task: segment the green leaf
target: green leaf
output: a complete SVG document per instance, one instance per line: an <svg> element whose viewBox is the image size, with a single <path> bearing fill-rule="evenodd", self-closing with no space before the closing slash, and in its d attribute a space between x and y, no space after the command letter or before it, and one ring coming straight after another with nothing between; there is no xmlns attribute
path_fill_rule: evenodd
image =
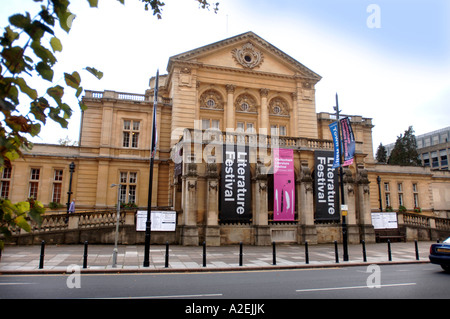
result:
<svg viewBox="0 0 450 319"><path fill-rule="evenodd" d="M90 7L98 7L98 0L88 0Z"/></svg>
<svg viewBox="0 0 450 319"><path fill-rule="evenodd" d="M53 98L57 103L60 106L62 103L62 98L64 94L64 88L58 85L57 86L49 88L47 91L47 94Z"/></svg>
<svg viewBox="0 0 450 319"><path fill-rule="evenodd" d="M11 46L13 42L19 38L19 33L13 31L10 27L11 26L7 26L5 29L4 35L2 41L2 45L5 47Z"/></svg>
<svg viewBox="0 0 450 319"><path fill-rule="evenodd" d="M62 50L62 45L60 40L56 37L52 37L50 41L50 42L53 52L61 52Z"/></svg>
<svg viewBox="0 0 450 319"><path fill-rule="evenodd" d="M75 19L76 15L73 14L68 10L58 15L61 28L68 33L69 33L70 29L71 29L73 20Z"/></svg>
<svg viewBox="0 0 450 319"><path fill-rule="evenodd" d="M85 69L99 79L101 79L103 76L103 72L100 71L92 67L86 67Z"/></svg>
<svg viewBox="0 0 450 319"><path fill-rule="evenodd" d="M21 14L16 14L10 17L9 18L9 22L13 25L19 28L24 29L30 25L31 24L31 20L30 15L27 11L25 16Z"/></svg>
<svg viewBox="0 0 450 319"><path fill-rule="evenodd" d="M31 43L31 47L36 55L45 63L51 66L53 66L54 65L56 61L56 57L53 55L51 51L41 45L40 41L34 41Z"/></svg>
<svg viewBox="0 0 450 319"><path fill-rule="evenodd" d="M49 106L49 105L48 101L44 98L40 98L32 102L30 106L30 111L34 116L37 120L41 121L44 125L46 122L46 115L44 112Z"/></svg>
<svg viewBox="0 0 450 319"><path fill-rule="evenodd" d="M4 59L3 63L7 66L9 71L14 74L22 72L26 67L27 65L25 61L24 62L23 53L24 51L22 47L16 46L14 47L8 48L4 48L2 52L1 51L1 55Z"/></svg>
<svg viewBox="0 0 450 319"><path fill-rule="evenodd" d="M31 206L30 210L28 214L32 219L40 225L41 225L42 221L42 214L45 213L45 209L43 205L40 201L35 201L29 206Z"/></svg>
<svg viewBox="0 0 450 319"><path fill-rule="evenodd" d="M75 95L76 95L77 98L79 98L83 91L83 87L79 86L81 87L78 87L78 88Z"/></svg>
<svg viewBox="0 0 450 319"><path fill-rule="evenodd" d="M53 73L54 73L50 66L49 67L46 63L40 62L36 65L36 70L42 78L51 82L53 78Z"/></svg>
<svg viewBox="0 0 450 319"><path fill-rule="evenodd" d="M67 85L75 89L78 89L81 82L81 79L79 73L75 71L72 74L64 73L65 81Z"/></svg>
<svg viewBox="0 0 450 319"><path fill-rule="evenodd" d="M16 225L28 232L32 231L30 226L23 215L19 215L21 216L17 216L14 221Z"/></svg>
<svg viewBox="0 0 450 319"><path fill-rule="evenodd" d="M22 92L26 94L33 100L35 100L37 97L37 91L34 89L30 88L26 82L23 78L17 78L16 77L15 82L19 87Z"/></svg>

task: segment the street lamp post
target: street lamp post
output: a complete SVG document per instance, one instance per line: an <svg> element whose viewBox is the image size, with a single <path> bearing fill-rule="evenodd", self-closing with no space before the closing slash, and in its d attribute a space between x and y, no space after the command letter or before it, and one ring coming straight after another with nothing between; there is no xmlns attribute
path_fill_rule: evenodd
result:
<svg viewBox="0 0 450 319"><path fill-rule="evenodd" d="M379 207L381 213L382 211L382 207L381 190L381 177L379 176L377 176L378 191L379 193Z"/></svg>
<svg viewBox="0 0 450 319"><path fill-rule="evenodd" d="M111 187L113 187L117 186L118 191L117 192L117 207L116 212L117 210L116 222L115 241L115 245L113 251L113 256L112 267L115 268L117 263L118 245L118 233L119 229L120 213L120 196L121 184L112 184Z"/></svg>
<svg viewBox="0 0 450 319"><path fill-rule="evenodd" d="M336 93L336 105L334 108L336 111L336 115L338 126L338 142L339 146L340 166L340 181L341 203L341 213L342 211L342 205L345 205L344 183L343 176L343 168L341 142L340 132L341 130L340 117L340 113L338 101L338 96ZM348 229L346 221L346 217L345 214L342 214L342 225L343 247L343 261L349 261L348 250Z"/></svg>
<svg viewBox="0 0 450 319"><path fill-rule="evenodd" d="M68 195L68 200L66 204L67 208L67 214L69 214L70 202L72 191L72 182L73 174L75 170L75 166L74 162L71 162L69 166L70 178L69 185L69 189L67 193Z"/></svg>

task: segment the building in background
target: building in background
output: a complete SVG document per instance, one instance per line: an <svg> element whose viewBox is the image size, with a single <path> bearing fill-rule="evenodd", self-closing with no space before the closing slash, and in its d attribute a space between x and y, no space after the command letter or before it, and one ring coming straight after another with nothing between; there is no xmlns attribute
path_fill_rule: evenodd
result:
<svg viewBox="0 0 450 319"><path fill-rule="evenodd" d="M448 159L450 154L450 127L446 128L440 129L432 132L417 136L416 135L417 149L418 153L423 165L423 166L432 168L434 171L435 169L442 170L449 170L449 163ZM385 145L388 157L395 145L395 143Z"/></svg>
<svg viewBox="0 0 450 319"><path fill-rule="evenodd" d="M252 32L242 34L168 58L167 74L160 77L156 119L158 136L152 184L152 207L177 211L177 226L174 241L184 245L197 245L205 240L210 245L242 243L268 246L272 241L298 243L322 243L342 240L341 217L339 210L339 190L336 180L336 171L330 168L333 158L333 144L329 125L336 120L335 114L316 113L315 86L321 79L319 75ZM77 210L108 209L114 208L118 200L128 206L147 208L152 113L155 78L151 78L149 88L144 94L87 91L83 99L88 108L82 114L79 146L38 144L21 159L14 161L12 168L2 171L1 195L15 202L31 197L41 200L48 208L65 209L69 192L77 201ZM353 114L349 117L355 137L354 163L344 169L344 194L347 207L348 238L350 243L373 242L375 238L370 212L379 210L380 197L383 207L389 206L397 210L401 205L412 211L419 206L423 212L446 214L450 209L449 175L444 172L438 174L427 168L407 168L374 164L372 141L372 119ZM382 192L377 189L377 177L381 178ZM119 193L111 184L121 184Z"/></svg>

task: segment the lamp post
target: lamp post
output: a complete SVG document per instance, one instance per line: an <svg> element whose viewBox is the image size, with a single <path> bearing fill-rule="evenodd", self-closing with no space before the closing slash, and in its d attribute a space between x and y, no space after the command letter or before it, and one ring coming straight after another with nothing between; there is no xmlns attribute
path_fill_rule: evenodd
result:
<svg viewBox="0 0 450 319"><path fill-rule="evenodd" d="M112 267L115 268L117 263L117 259L118 249L117 244L118 246L118 232L119 228L120 212L120 196L121 184L112 184L111 187L113 187L117 186L118 191L117 192L117 211L116 222L115 241L115 245L113 251L113 256Z"/></svg>
<svg viewBox="0 0 450 319"><path fill-rule="evenodd" d="M344 185L343 174L343 168L341 142L341 138L340 134L341 128L340 117L340 113L338 101L338 96L336 92L336 105L334 108L336 111L336 116L338 124L338 134L339 152L340 160L341 164L339 168L340 178L341 205L341 211L343 210L342 207L345 203ZM346 214L342 214L342 225L343 247L343 261L349 261L348 250L348 236L347 234L348 230L346 220Z"/></svg>
<svg viewBox="0 0 450 319"><path fill-rule="evenodd" d="M70 202L72 191L72 182L73 174L75 170L75 166L74 162L71 162L69 166L70 177L69 186L69 191L67 192L68 196L68 200L66 204L67 208L67 214L69 214Z"/></svg>
<svg viewBox="0 0 450 319"><path fill-rule="evenodd" d="M381 213L382 211L382 205L381 192L381 188L380 183L381 185L381 180L380 176L377 176L378 191L379 193L379 208Z"/></svg>
<svg viewBox="0 0 450 319"><path fill-rule="evenodd" d="M148 191L147 214L144 250L144 256L143 267L149 267L150 263L150 254L151 232L151 208L152 196L153 174L154 158L156 153L157 133L156 122L158 99L159 77L159 68L156 75L154 94L153 112L152 127L152 131L150 151L150 161L149 182Z"/></svg>

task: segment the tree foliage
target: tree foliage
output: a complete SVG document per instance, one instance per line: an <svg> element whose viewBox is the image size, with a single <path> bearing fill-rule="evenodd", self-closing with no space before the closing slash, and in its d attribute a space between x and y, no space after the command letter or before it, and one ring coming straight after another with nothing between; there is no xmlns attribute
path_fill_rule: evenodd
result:
<svg viewBox="0 0 450 319"><path fill-rule="evenodd" d="M404 133L404 135L400 135L397 139L394 147L389 157L388 164L394 165L411 166L420 166L421 164L417 150L417 144L416 139L414 134L414 130L411 125Z"/></svg>
<svg viewBox="0 0 450 319"><path fill-rule="evenodd" d="M387 163L387 152L385 147L384 147L381 142L380 145L378 147L376 155L376 159L378 163Z"/></svg>
<svg viewBox="0 0 450 319"><path fill-rule="evenodd" d="M9 23L0 34L0 163L0 172L5 167L11 167L11 162L23 155L21 149L30 149L32 145L28 138L36 136L40 133L42 125L46 124L48 119L55 121L66 129L73 111L72 107L65 102L65 88L60 85L53 85L54 69L57 62L56 53L63 51L63 44L57 36L58 32L70 32L75 15L70 10L70 0L29 0L39 5L38 13L33 16L28 12L12 14L9 18ZM14 204L6 199L0 199L0 234L10 235L9 227L19 227L26 230L31 229L26 220L26 216L40 222L39 214L44 211L43 206L39 201L31 200ZM64 80L67 87L72 89L82 111L86 108L82 101L81 97L84 90L81 84L80 70L64 72ZM145 11L150 9L159 20L162 16L162 8L165 4L158 0L140 0L144 5ZM36 84L36 79L44 82L47 89L44 95L40 96L35 86L29 83L31 77ZM211 4L206 0L196 0L202 9L212 9L217 12L219 3ZM91 66L87 66L84 70L100 79L104 76L102 72ZM31 101L28 108L23 112L24 103L23 98L25 94ZM98 0L87 0L91 7L98 7ZM125 0L117 0L124 5Z"/></svg>

